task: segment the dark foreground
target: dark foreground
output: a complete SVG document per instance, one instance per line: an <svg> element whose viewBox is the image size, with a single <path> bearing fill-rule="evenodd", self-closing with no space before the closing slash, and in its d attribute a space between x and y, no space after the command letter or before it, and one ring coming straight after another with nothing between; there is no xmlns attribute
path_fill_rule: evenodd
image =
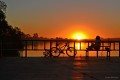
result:
<svg viewBox="0 0 120 80"><path fill-rule="evenodd" d="M105 58L97 58L99 59L94 58L90 58L87 60L84 58L76 57L78 58L68 58L64 57L58 58L42 58L44 57L38 58L21 58L13 57L15 58L8 57L6 58L0 58L0 80L120 80L120 58L111 58L111 60L109 60Z"/></svg>

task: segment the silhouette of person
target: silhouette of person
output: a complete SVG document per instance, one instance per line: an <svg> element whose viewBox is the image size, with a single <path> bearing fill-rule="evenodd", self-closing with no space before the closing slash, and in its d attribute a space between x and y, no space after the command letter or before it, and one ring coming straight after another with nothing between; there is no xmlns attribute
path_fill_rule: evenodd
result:
<svg viewBox="0 0 120 80"><path fill-rule="evenodd" d="M88 47L87 50L99 50L101 45L101 41L100 36L96 36L96 38L95 43L91 43L91 46Z"/></svg>

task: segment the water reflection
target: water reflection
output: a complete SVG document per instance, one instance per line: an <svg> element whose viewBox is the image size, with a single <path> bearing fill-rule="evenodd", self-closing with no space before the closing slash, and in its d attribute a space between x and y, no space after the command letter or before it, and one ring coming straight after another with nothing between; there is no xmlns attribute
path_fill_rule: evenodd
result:
<svg viewBox="0 0 120 80"><path fill-rule="evenodd" d="M88 46L88 44L86 43L77 42L75 45L76 45L75 48L77 50L82 50L87 48Z"/></svg>
<svg viewBox="0 0 120 80"><path fill-rule="evenodd" d="M86 74L86 69L87 71L88 73L88 70L86 68L87 64L87 62L83 60L85 60L85 59L78 57L76 57L75 59L74 57L73 68L72 75L73 73L72 78L74 80L84 80L85 75L83 73L85 72Z"/></svg>
<svg viewBox="0 0 120 80"><path fill-rule="evenodd" d="M78 50L80 50L80 43L78 43Z"/></svg>

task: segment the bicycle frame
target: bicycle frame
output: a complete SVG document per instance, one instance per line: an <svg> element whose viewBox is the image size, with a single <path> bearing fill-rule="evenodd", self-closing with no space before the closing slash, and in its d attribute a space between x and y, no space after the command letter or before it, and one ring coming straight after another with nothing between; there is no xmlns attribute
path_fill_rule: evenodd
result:
<svg viewBox="0 0 120 80"><path fill-rule="evenodd" d="M64 44L66 45L60 46L59 45L59 44L56 46L57 48L60 52L60 53L64 53L65 55L64 50L68 49L68 45Z"/></svg>

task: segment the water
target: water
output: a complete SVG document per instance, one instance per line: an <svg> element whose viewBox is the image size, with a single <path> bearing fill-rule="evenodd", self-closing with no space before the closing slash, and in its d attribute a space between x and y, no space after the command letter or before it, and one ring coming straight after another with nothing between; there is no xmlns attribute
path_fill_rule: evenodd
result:
<svg viewBox="0 0 120 80"><path fill-rule="evenodd" d="M45 46L46 49L50 49L50 45L51 47L50 42L46 42L45 45L44 47L44 41L43 43L42 41L40 42L37 41L33 43L34 46L32 47L32 41L30 42L29 40L27 47L27 49L32 49L33 48L35 50L28 50L27 53L27 57L43 57L44 55L43 56L44 48ZM82 43L76 42L75 44L75 48L77 51L77 55L75 56L81 56L79 57L84 56L86 56L86 52L84 51L79 51L81 48L81 50L85 50L88 46L88 43ZM111 56L119 56L119 52L117 51L111 51ZM99 54L97 55L102 56L106 56L106 51L99 51ZM96 51L90 51L89 54L89 56L96 56ZM23 57L25 56L25 51L20 51L20 56ZM74 43L72 41L70 44L69 42L69 47L74 47ZM61 47L65 45L65 43L63 42L61 42L59 43ZM119 49L119 47L117 46L119 46L117 42L115 45L115 49ZM52 47L55 47L56 46L56 42L53 42L52 45ZM64 54L59 55L62 57L66 57L68 55ZM112 42L111 47L111 49L114 49L114 45ZM106 43L105 42L104 46L108 46L110 44ZM36 50L39 49L41 50Z"/></svg>

